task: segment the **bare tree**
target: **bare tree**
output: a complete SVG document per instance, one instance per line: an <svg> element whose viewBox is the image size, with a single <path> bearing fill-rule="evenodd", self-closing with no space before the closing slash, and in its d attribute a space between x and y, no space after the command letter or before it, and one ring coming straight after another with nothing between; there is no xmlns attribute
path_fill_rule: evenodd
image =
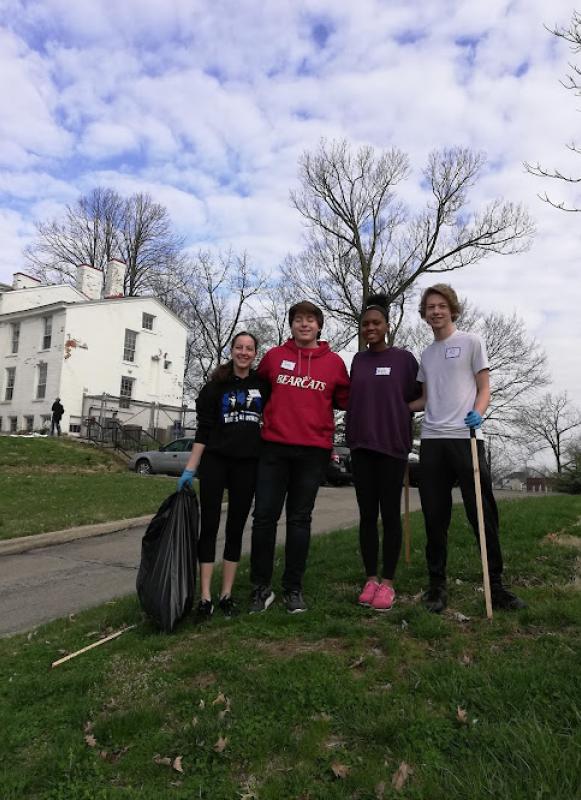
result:
<svg viewBox="0 0 581 800"><path fill-rule="evenodd" d="M415 282L422 274L448 272L476 263L491 253L519 253L528 247L533 230L532 222L521 206L496 200L475 213L469 212L468 195L485 163L484 157L462 147L432 152L423 173L424 184L429 188L430 197L421 211L412 215L396 195L396 188L410 173L407 155L395 148L378 154L368 145L353 151L345 140L328 142L323 140L315 153L305 152L299 162L300 190L291 193L291 201L310 227L306 251L283 266L283 276L303 293L308 293L331 316L355 330L362 309L370 293L385 292L392 303L392 328L396 329L401 322L405 300L412 294Z"/></svg>
<svg viewBox="0 0 581 800"><path fill-rule="evenodd" d="M476 332L483 338L489 358L491 391L491 401L485 417L487 421L486 431L490 436L506 438L517 410L525 407L534 393L548 384L546 356L541 346L535 339L528 336L524 322L516 314L506 315L497 312L485 313L467 302L463 302L461 315L456 323L460 330ZM403 329L396 343L411 350L419 360L421 353L434 339L428 324L422 321L413 326Z"/></svg>
<svg viewBox="0 0 581 800"><path fill-rule="evenodd" d="M108 262L115 257L126 264L124 294L132 296L151 290L159 276L172 274L182 257L183 240L173 232L168 212L163 205L155 203L148 194L139 193L124 199L112 189L96 188L67 208L62 219L37 223L37 238L24 250L33 272L48 282L74 283L77 267L85 263L102 270L104 282Z"/></svg>
<svg viewBox="0 0 581 800"><path fill-rule="evenodd" d="M552 29L547 29L553 35L569 43L571 53L578 54L581 50L581 13L574 11L568 27L562 27L556 26ZM529 173L537 177L553 180L570 185L575 185L581 183L581 178L572 174L564 172L557 168L550 169L543 166L539 162L533 163L525 162L524 166ZM576 96L581 96L581 68L573 63L569 63L570 72L560 83L566 90L570 91ZM581 208L575 205L571 205L565 200L560 201L552 199L547 192L538 195L540 199L558 209L569 212L580 212ZM569 151L576 154L581 154L581 148L573 141L565 146Z"/></svg>
<svg viewBox="0 0 581 800"><path fill-rule="evenodd" d="M555 459L558 475L562 472L566 459L565 457L574 432L581 426L581 413L576 407L572 406L566 392L558 395L546 394L538 401L521 409L514 419L514 424L520 432L521 441L529 448L531 453L536 453L550 449Z"/></svg>
<svg viewBox="0 0 581 800"><path fill-rule="evenodd" d="M264 280L250 267L246 254L239 256L229 252L215 256L208 252L200 252L187 268L182 270L180 293L182 318L188 322L190 330L186 356L185 388L187 392L193 393L206 381L214 368L225 359L232 337L240 328L244 313L248 308L249 300L261 290Z"/></svg>

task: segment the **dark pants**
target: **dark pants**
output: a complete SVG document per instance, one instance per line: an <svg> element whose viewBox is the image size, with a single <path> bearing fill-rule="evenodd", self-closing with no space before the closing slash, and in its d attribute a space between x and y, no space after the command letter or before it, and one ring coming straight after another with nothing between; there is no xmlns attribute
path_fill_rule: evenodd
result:
<svg viewBox="0 0 581 800"><path fill-rule="evenodd" d="M255 490L257 459L231 459L205 451L202 457L199 477L201 521L198 548L198 559L200 563L213 563L215 559L216 540L219 528L224 490L228 489L228 507L225 534L224 559L235 563L240 560L243 532L250 510Z"/></svg>
<svg viewBox="0 0 581 800"><path fill-rule="evenodd" d="M51 421L51 430L50 435L53 436L56 428L59 437L61 434L61 429L60 418L57 418L59 419L53 417Z"/></svg>
<svg viewBox="0 0 581 800"><path fill-rule="evenodd" d="M426 556L431 585L446 583L447 537L452 511L452 488L457 480L461 490L465 511L478 543L479 539L476 503L470 439L422 439L420 453L420 472L419 487L427 537ZM490 475L485 458L483 441L478 440L478 449L484 522L486 538L490 583L500 583L503 567L502 557L498 533L499 523L498 512L492 489Z"/></svg>
<svg viewBox="0 0 581 800"><path fill-rule="evenodd" d="M321 480L323 470L329 460L330 451L322 448L290 445L265 442L258 467L251 551L251 580L254 585L267 586L271 584L273 570L277 525L286 497L286 522L285 569L282 580L283 589L287 591L301 588L306 565L310 541L312 512Z"/></svg>
<svg viewBox="0 0 581 800"><path fill-rule="evenodd" d="M351 453L353 475L360 517L359 532L360 548L367 577L377 576L379 543L378 518L380 511L383 525L383 578L390 580L394 577L401 549L402 536L401 513L401 494L406 464L405 460L397 459L385 454L366 449L354 449Z"/></svg>

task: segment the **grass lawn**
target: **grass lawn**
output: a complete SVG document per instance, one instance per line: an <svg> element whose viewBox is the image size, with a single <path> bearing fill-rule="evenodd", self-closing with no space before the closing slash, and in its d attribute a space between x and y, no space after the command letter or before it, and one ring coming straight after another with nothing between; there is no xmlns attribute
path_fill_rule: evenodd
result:
<svg viewBox="0 0 581 800"><path fill-rule="evenodd" d="M174 489L175 481L166 477L149 476L145 478L129 472L124 462L111 453L70 440L53 438L20 438L0 436L0 540L76 526L139 516L155 512L163 499Z"/></svg>
<svg viewBox="0 0 581 800"><path fill-rule="evenodd" d="M171 636L160 635L141 615L135 598L126 598L26 635L0 640L0 778L2 800L107 800L116 798L237 800L300 800L410 798L417 800L572 800L581 796L581 593L575 585L580 550L558 545L559 537L566 533L574 544L580 541L581 498L558 496L501 503L508 582L531 604L516 614L497 612L490 623L485 618L477 548L460 510L455 508L451 532L450 609L442 616L428 615L417 600L425 581L421 516L413 514L412 565L399 565L397 607L382 616L354 604L362 575L355 531L335 533L313 540L305 588L311 607L306 615L288 616L278 601L266 614L226 620L217 616L202 628L189 619ZM138 628L53 670L50 662L95 640L101 634L137 622ZM238 586L241 597L249 590L247 562L243 562ZM278 558L275 591L282 567Z"/></svg>

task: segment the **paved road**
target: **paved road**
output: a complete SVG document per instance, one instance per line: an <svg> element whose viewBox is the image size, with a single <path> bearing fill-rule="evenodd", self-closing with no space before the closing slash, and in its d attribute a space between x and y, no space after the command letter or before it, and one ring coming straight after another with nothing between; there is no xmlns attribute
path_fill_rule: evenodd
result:
<svg viewBox="0 0 581 800"><path fill-rule="evenodd" d="M140 544L145 528L138 527L114 533L33 550L21 554L0 556L0 636L29 630L40 624L102 603L113 598L135 591L135 582L140 556ZM313 534L355 526L358 517L354 489L350 487L322 487L318 496L313 519ZM412 510L419 509L418 490L410 489L410 506ZM248 524L244 539L244 552L248 551L250 540ZM284 541L284 517L279 526L279 541ZM514 493L499 492L498 495L515 497ZM217 552L221 551L220 541Z"/></svg>

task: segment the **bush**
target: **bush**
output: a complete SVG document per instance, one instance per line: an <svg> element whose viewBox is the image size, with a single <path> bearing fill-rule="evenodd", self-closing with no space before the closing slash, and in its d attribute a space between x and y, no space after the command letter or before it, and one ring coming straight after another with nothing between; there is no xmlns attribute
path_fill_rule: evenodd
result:
<svg viewBox="0 0 581 800"><path fill-rule="evenodd" d="M564 470L555 480L555 487L556 491L571 494L581 494L581 471L576 469Z"/></svg>

